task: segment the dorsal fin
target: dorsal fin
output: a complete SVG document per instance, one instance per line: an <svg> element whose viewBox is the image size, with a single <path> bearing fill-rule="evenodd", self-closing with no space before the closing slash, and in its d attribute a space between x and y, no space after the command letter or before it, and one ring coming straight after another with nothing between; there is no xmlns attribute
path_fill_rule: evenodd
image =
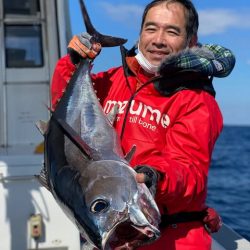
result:
<svg viewBox="0 0 250 250"><path fill-rule="evenodd" d="M111 110L107 115L107 117L110 123L113 125L114 123L119 110L119 105L117 104L115 104Z"/></svg>
<svg viewBox="0 0 250 250"><path fill-rule="evenodd" d="M48 122L40 120L35 123L35 124L38 129L43 136L44 136L48 129Z"/></svg>
<svg viewBox="0 0 250 250"><path fill-rule="evenodd" d="M136 145L133 145L129 152L124 156L126 157L124 157L126 161L130 162L136 150Z"/></svg>

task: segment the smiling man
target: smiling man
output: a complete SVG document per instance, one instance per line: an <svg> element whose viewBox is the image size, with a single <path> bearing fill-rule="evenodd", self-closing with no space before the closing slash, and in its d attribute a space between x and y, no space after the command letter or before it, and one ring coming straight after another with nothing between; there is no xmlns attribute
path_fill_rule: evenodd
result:
<svg viewBox="0 0 250 250"><path fill-rule="evenodd" d="M143 24L141 28L140 40L138 45L139 55L144 56L149 63L156 67L158 67L163 60L169 55L177 52L184 49L189 46L190 47L196 44L197 40L196 29L192 33L187 30L187 17L188 13L184 6L180 3L172 1L167 2L163 1L158 1L158 4L152 6L144 17ZM137 54L137 59L140 60L140 58ZM196 15L195 11L193 14Z"/></svg>
<svg viewBox="0 0 250 250"><path fill-rule="evenodd" d="M211 237L210 232L217 231L221 225L220 217L210 208L206 207L207 181L209 168L214 145L223 127L222 115L214 97L215 93L212 83L212 76L225 77L233 70L235 59L230 50L217 45L197 45L198 15L191 1L187 0L156 0L147 5L143 14L138 45L128 51L122 47L123 65L92 76L97 95L105 111L110 110L112 105L118 104L119 109L114 127L120 137L124 153L128 152L132 146L136 144L136 151L131 161L131 166L138 172L137 181L145 183L153 194L162 215L161 238L154 243L140 249L179 250L211 250ZM91 41L91 35L84 33L73 38L69 45L69 54L60 60L55 69L52 84L52 106L55 107L80 59L88 57L92 58L100 52L101 48ZM129 246L131 250L136 246Z"/></svg>

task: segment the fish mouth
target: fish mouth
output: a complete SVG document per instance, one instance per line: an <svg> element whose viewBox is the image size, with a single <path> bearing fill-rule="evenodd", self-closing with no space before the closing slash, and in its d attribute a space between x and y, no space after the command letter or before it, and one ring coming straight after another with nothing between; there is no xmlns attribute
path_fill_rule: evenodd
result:
<svg viewBox="0 0 250 250"><path fill-rule="evenodd" d="M126 221L119 223L112 232L110 232L105 241L103 245L103 249L107 250L108 249L116 250L135 249L135 247L139 247L139 246L147 244L156 240L160 235L160 234L159 230L155 227L151 225L138 226L133 224L131 221Z"/></svg>

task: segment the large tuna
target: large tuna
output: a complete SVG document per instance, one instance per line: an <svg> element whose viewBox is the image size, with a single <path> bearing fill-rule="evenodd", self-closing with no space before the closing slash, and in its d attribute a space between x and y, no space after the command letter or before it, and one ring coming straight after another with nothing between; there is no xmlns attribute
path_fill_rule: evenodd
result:
<svg viewBox="0 0 250 250"><path fill-rule="evenodd" d="M90 75L90 60L85 58L79 65L55 110L51 115L51 119L47 125L40 122L38 126L45 136L45 152L44 167L38 179L53 195L60 206L76 225L84 238L88 241L90 245L99 249L132 249L138 246L152 242L160 236L158 228L160 217L159 212L153 198L145 185L137 183L135 179L135 172L129 165L123 154L118 137L110 121L114 119L115 114L106 116L103 111L94 92ZM93 29L87 15L87 30L104 46L113 46L122 44L126 40L101 35ZM87 14L83 2L81 4L86 18Z"/></svg>

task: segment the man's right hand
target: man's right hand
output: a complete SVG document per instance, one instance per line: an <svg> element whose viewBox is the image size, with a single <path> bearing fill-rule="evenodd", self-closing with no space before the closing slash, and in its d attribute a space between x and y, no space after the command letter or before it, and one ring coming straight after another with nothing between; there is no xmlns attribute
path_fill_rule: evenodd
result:
<svg viewBox="0 0 250 250"><path fill-rule="evenodd" d="M71 40L68 45L68 52L70 56L71 60L73 64L78 64L81 58L88 58L93 60L100 52L101 50L101 44L93 41L92 36L87 33L81 33L81 34L73 36L73 38Z"/></svg>

